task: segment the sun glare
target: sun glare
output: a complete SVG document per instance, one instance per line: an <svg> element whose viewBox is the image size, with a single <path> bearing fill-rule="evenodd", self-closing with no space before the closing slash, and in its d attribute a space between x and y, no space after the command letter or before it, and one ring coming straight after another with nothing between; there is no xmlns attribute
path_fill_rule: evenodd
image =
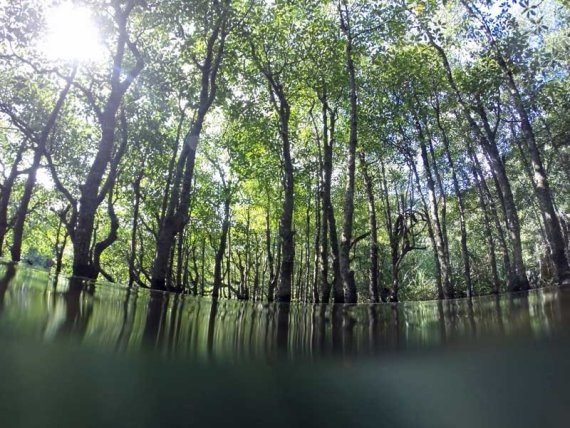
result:
<svg viewBox="0 0 570 428"><path fill-rule="evenodd" d="M103 56L103 47L100 40L100 34L91 13L87 8L69 3L64 3L48 11L46 16L47 30L44 49L47 56L52 59L56 59L85 62L88 61L95 61Z"/></svg>

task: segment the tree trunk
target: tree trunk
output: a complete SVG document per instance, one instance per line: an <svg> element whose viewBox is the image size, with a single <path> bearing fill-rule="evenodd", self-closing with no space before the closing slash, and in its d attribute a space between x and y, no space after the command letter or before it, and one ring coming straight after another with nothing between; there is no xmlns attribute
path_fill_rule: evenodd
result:
<svg viewBox="0 0 570 428"><path fill-rule="evenodd" d="M354 206L355 176L357 140L357 119L358 115L357 104L357 98L356 75L353 54L353 40L349 9L345 0L339 6L340 23L341 29L346 38L346 46L345 51L349 82L350 95L349 99L350 109L350 131L348 149L346 173L346 183L343 208L344 212L342 235L339 254L340 258L340 271L342 279L344 291L344 299L346 303L356 303L357 299L357 294L354 273L351 269L350 264L350 250L352 245Z"/></svg>
<svg viewBox="0 0 570 428"><path fill-rule="evenodd" d="M465 215L465 206L457 175L455 164L451 155L450 143L445 129L441 121L441 115L439 101L439 97L436 97L436 118L438 127L442 135L446 156L450 167L453 185L457 200L457 204L459 213L461 241L461 250L463 262L463 271L468 297L473 296L473 286L471 277L471 273L469 255L467 244L467 233Z"/></svg>
<svg viewBox="0 0 570 428"><path fill-rule="evenodd" d="M490 222L487 205L485 202L484 192L476 170L474 165L473 168L473 175L478 192L480 209L483 215L483 228L486 240L487 248L489 253L491 269L493 280L493 293L498 295L501 284L498 273L497 268L496 254L494 240L491 230ZM508 253L506 253L506 254L508 258Z"/></svg>
<svg viewBox="0 0 570 428"><path fill-rule="evenodd" d="M280 269L280 276L278 286L276 292L276 301L281 302L289 302L291 299L291 288L293 276L295 253L293 222L294 196L293 165L290 152L290 145L288 124L290 111L287 102L281 117L281 129L283 164L283 181L284 197L279 231L281 240L282 259Z"/></svg>
<svg viewBox="0 0 570 428"><path fill-rule="evenodd" d="M135 265L137 249L137 238L139 218L140 208L140 202L142 197L141 192L141 184L144 174L144 161L139 173L132 185L133 186L134 198L133 217L131 225L131 233L129 262L129 275L128 286L131 287L136 282L140 282L139 273L136 268Z"/></svg>
<svg viewBox="0 0 570 428"><path fill-rule="evenodd" d="M40 162L46 149L48 139L62 108L75 76L77 68L74 67L64 87L61 91L55 105L50 114L39 136L36 140L36 146L33 159L24 188L24 192L20 200L20 203L16 215L13 231L13 244L11 250L12 261L19 262L21 257L21 250L23 239L24 226L28 211L29 204L31 199L36 182L36 175L40 166Z"/></svg>
<svg viewBox="0 0 570 428"><path fill-rule="evenodd" d="M67 242L69 236L65 227L63 223L63 219L61 217L58 226L56 235L55 250L55 254L56 258L55 265L54 277L56 283L61 272L63 263L63 256ZM63 239L62 236L62 230L63 232Z"/></svg>
<svg viewBox="0 0 570 428"><path fill-rule="evenodd" d="M73 272L74 276L96 279L98 272L93 263L90 252L92 244L95 217L97 209L105 198L110 186L114 183L110 173L103 187L103 177L112 159L115 145L115 133L117 126L117 114L123 98L133 81L140 73L144 66L142 57L134 45L129 42L128 27L128 18L137 1L130 0L123 10L119 5L115 5L116 19L119 31L111 74L110 83L111 90L102 110L97 111L98 122L101 129L101 137L95 158L89 170L85 181L80 189L79 208L76 214L76 222L73 228L72 238L74 251L73 266ZM136 64L128 71L127 75L123 80L121 77L124 71L124 62L127 46L136 58Z"/></svg>
<svg viewBox="0 0 570 428"><path fill-rule="evenodd" d="M385 170L384 160L380 160L381 170L381 185L384 208L385 227L389 239L391 254L391 290L387 293L381 293L382 301L386 301L391 300L397 302L399 298L399 274L398 276L399 261L398 242L394 230L392 218L392 210L390 202Z"/></svg>
<svg viewBox="0 0 570 428"><path fill-rule="evenodd" d="M42 155L42 152L38 147L34 154L34 158L25 184L24 189L16 215L12 234L13 238L12 245L10 249L11 257L12 261L19 262L21 258L21 250L23 239L25 221L28 213L28 209L36 182L36 175L39 168Z"/></svg>
<svg viewBox="0 0 570 428"><path fill-rule="evenodd" d="M321 258L323 266L327 265L327 273L321 272L321 278L326 278L322 283L323 303L328 303L330 299L330 294L331 288L328 282L328 260L329 254L325 244L330 243L330 253L332 257L332 270L333 276L332 281L333 301L336 303L344 303L344 293L342 279L340 271L340 253L335 215L331 197L333 162L333 151L335 138L336 110L330 108L327 98L326 90L323 90L323 94L320 98L322 105L323 129L323 212L323 249L321 253ZM327 235L329 240L324 240Z"/></svg>
<svg viewBox="0 0 570 428"><path fill-rule="evenodd" d="M160 225L153 264L151 282L151 288L162 290L167 288L167 274L170 263L170 254L176 235L181 233L188 220L190 198L195 162L196 152L205 118L216 96L217 90L217 79L223 56L225 43L228 32L229 9L226 4L219 3L216 11L217 15L205 44L204 62L198 65L201 80L198 106L194 120L184 140L184 144L177 162L175 177L172 184L166 214Z"/></svg>
<svg viewBox="0 0 570 428"><path fill-rule="evenodd" d="M438 45L429 30L425 30L431 45L435 48L442 60L443 65L446 72L447 79L455 94L463 110L464 115L468 122L471 130L485 152L490 162L490 165L496 175L501 193L503 197L503 204L507 219L507 226L513 249L512 259L513 265L513 270L512 275L510 275L508 287L510 291L528 289L529 285L522 256L522 246L520 236L520 224L516 207L509 180L506 174L505 168L494 140L490 139L489 130L486 136L471 114L471 108L465 101L456 83L446 54L442 47ZM490 129L488 122L484 116L482 117L485 128Z"/></svg>
<svg viewBox="0 0 570 428"><path fill-rule="evenodd" d="M433 215L433 206L430 207L428 202L426 200L421 187L420 177L413 159L407 158L408 164L414 175L415 180L422 203L424 209L426 213L430 213L427 220L428 233L434 252L434 258L436 270L436 284L438 299L442 299L446 298L446 291L444 287L442 267L441 264L440 251L438 250L437 233L434 229L435 222L432 217Z"/></svg>
<svg viewBox="0 0 570 428"><path fill-rule="evenodd" d="M266 236L266 245L267 261L269 273L268 296L268 301L273 303L274 299L274 293L276 285L277 279L274 266L274 258L272 250L272 244L270 224L269 199L268 201L268 206L266 212L266 228L265 232Z"/></svg>
<svg viewBox="0 0 570 428"><path fill-rule="evenodd" d="M446 248L447 247L440 218L437 197L435 191L435 183L432 172L432 165L430 165L427 148L425 142L425 135L417 117L416 119L416 126L418 133L421 155L428 193L429 202L428 207L430 212L435 248L440 267L443 296L446 299L453 298L453 292L451 274L451 268L448 255Z"/></svg>
<svg viewBox="0 0 570 428"><path fill-rule="evenodd" d="M17 152L9 174L2 186L0 192L0 257L4 256L4 241L9 228L8 219L8 208L14 184L19 173L18 167L26 147L23 141Z"/></svg>
<svg viewBox="0 0 570 428"><path fill-rule="evenodd" d="M324 220L321 207L322 203L322 160L320 163L319 180L319 191L315 203L315 226L314 251L314 272L312 284L312 303L320 303L319 289L323 290L323 280L328 288L328 268L327 251L321 243L322 239L327 239L327 244L326 245L328 248L328 236L326 237L322 236L324 229L322 223ZM323 250L326 256L323 259Z"/></svg>
<svg viewBox="0 0 570 428"><path fill-rule="evenodd" d="M379 249L377 231L377 222L375 201L373 184L368 169L364 153L360 151L360 162L365 184L365 188L368 202L368 219L370 231L369 242L369 254L370 258L369 279L369 299L371 303L379 303L379 292L378 288L379 284L379 266L378 253Z"/></svg>
<svg viewBox="0 0 570 428"><path fill-rule="evenodd" d="M230 209L231 199L228 191L226 197L224 200L224 217L222 221L222 233L220 236L220 241L214 262L214 287L212 290L212 298L215 299L219 298L220 288L222 285L222 261L224 258L224 254L226 250L226 246L228 235L228 231L230 228Z"/></svg>
<svg viewBox="0 0 570 428"><path fill-rule="evenodd" d="M462 0L462 2L471 15L481 23L487 38L488 42L495 52L496 61L505 77L510 96L519 119L522 134L527 145L533 171L532 178L536 195L545 227L546 234L549 242L550 254L555 270L558 283L565 285L570 285L570 267L566 256L564 239L558 216L555 209L546 172L544 168L532 125L522 97L512 72L486 21L474 6ZM528 288L528 279L526 285Z"/></svg>

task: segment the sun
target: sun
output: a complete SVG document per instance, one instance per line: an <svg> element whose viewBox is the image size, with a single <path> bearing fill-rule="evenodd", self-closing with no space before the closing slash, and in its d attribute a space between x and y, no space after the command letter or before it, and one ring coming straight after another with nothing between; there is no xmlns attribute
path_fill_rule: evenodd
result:
<svg viewBox="0 0 570 428"><path fill-rule="evenodd" d="M83 62L96 61L103 56L103 46L101 42L101 35L90 10L88 8L70 3L63 3L47 11L46 16L47 31L44 39L43 48L46 55L49 59Z"/></svg>

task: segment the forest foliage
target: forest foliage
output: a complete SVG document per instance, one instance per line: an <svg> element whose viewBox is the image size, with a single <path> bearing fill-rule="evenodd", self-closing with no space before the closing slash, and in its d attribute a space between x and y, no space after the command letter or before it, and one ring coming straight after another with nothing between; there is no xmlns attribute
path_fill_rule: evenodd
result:
<svg viewBox="0 0 570 428"><path fill-rule="evenodd" d="M475 1L395 0L85 0L70 2L36 0L0 2L0 257L53 266L54 272L169 291L253 300L323 302L390 301L466 296L524 289L552 283L570 285L569 249L570 233L570 6L558 0ZM57 25L69 28L82 12L95 24L95 44L77 34L50 46L50 16L63 7L70 11Z"/></svg>

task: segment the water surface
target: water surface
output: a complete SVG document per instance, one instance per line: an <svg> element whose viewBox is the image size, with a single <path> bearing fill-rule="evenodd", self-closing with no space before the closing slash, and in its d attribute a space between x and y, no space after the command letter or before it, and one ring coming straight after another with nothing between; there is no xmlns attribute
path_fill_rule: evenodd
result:
<svg viewBox="0 0 570 428"><path fill-rule="evenodd" d="M119 287L111 284L86 284L76 280L60 279L57 283L44 272L0 263L0 413L9 426L202 426L233 425L268 426L451 426L567 426L570 401L566 399L570 369L570 289L549 288L518 294L446 301L367 305L281 305L252 302L222 301Z"/></svg>

